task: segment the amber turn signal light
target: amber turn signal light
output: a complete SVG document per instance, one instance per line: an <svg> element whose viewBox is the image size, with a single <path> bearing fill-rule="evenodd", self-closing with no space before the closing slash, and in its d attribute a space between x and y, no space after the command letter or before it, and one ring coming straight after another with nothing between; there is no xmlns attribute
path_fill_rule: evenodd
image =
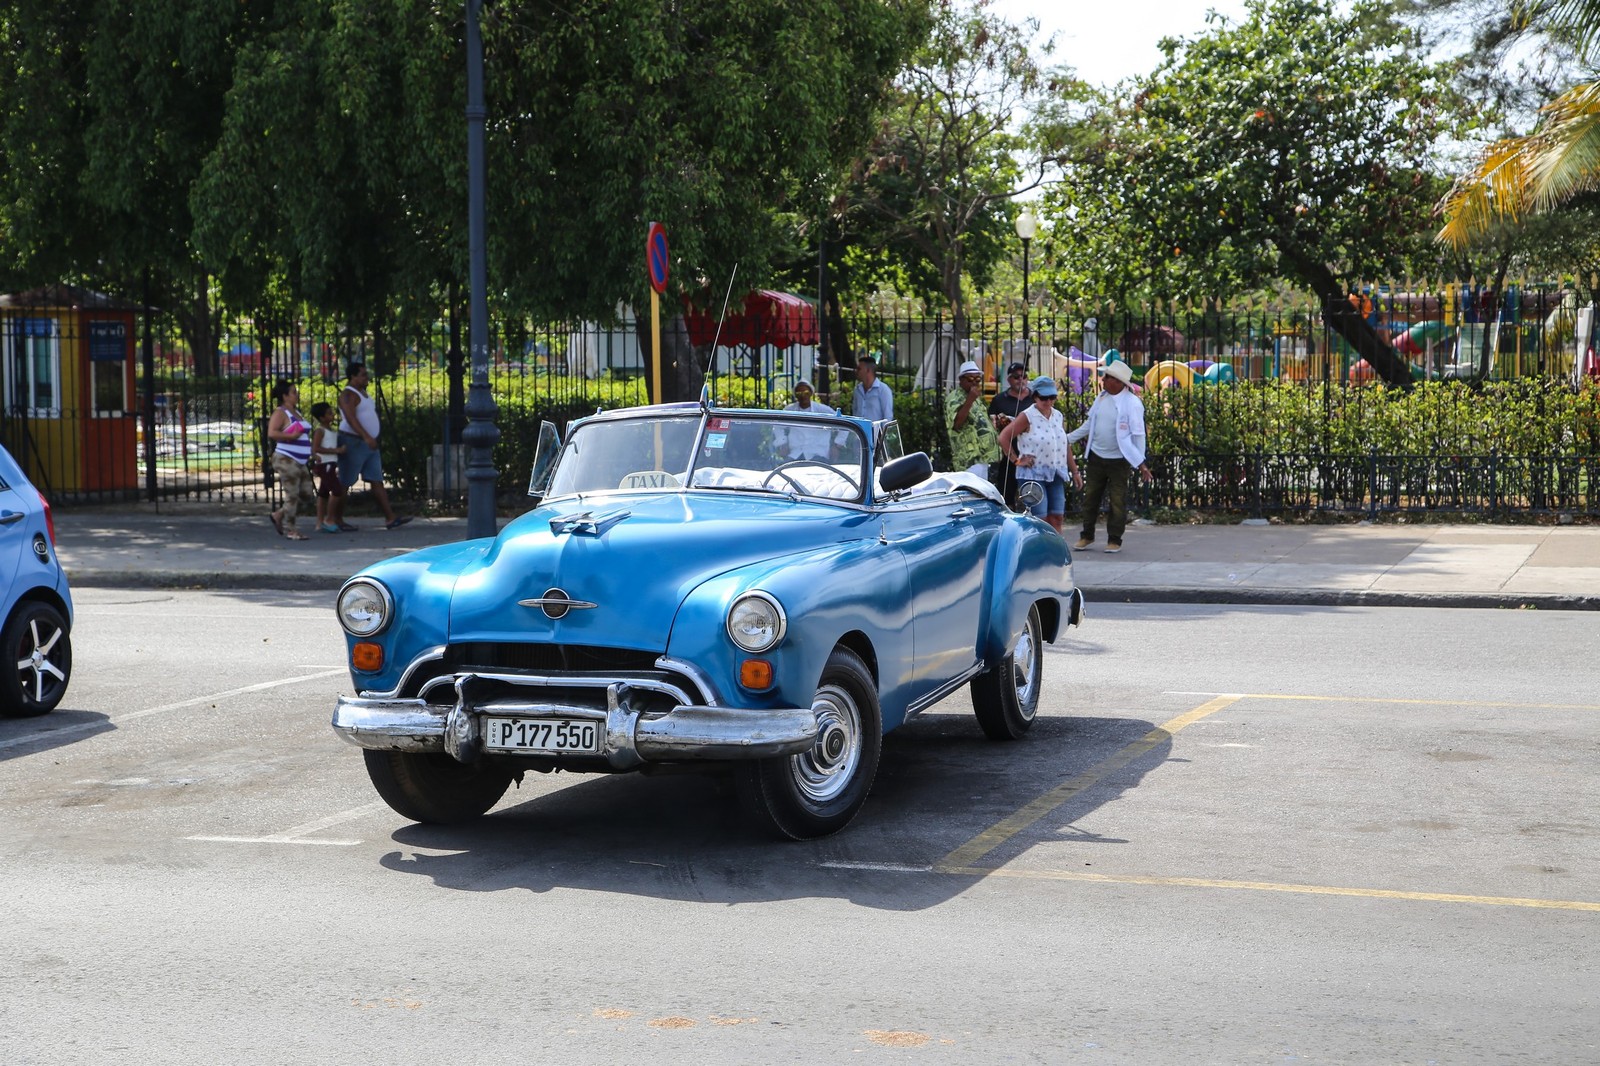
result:
<svg viewBox="0 0 1600 1066"><path fill-rule="evenodd" d="M760 690L770 688L773 683L773 669L771 663L765 660L757 659L748 659L741 662L740 673L740 684L747 689Z"/></svg>
<svg viewBox="0 0 1600 1066"><path fill-rule="evenodd" d="M351 661L354 668L363 671L376 671L382 668L384 661L384 655L382 646L376 643L366 642L358 642L351 648Z"/></svg>

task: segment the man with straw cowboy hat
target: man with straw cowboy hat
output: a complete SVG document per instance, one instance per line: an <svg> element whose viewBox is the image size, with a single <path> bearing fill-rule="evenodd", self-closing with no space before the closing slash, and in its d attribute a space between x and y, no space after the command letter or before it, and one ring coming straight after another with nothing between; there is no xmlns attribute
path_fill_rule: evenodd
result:
<svg viewBox="0 0 1600 1066"><path fill-rule="evenodd" d="M1130 387L1132 372L1127 363L1110 352L1099 368L1102 391L1091 406L1085 421L1068 434L1067 464L1075 486L1083 490L1081 535L1074 547L1080 551L1092 546L1102 499L1109 499L1106 552L1120 552L1127 519L1126 499L1129 473L1136 469L1146 484L1153 478L1146 461L1146 435L1143 404ZM1084 459L1082 469L1074 458L1071 445L1084 441Z"/></svg>
<svg viewBox="0 0 1600 1066"><path fill-rule="evenodd" d="M945 401L945 422L952 453L951 460L952 470L968 472L988 480L990 465L1002 458L994 427L982 402L983 372L978 363L968 360L962 364L958 372L957 388L946 394Z"/></svg>

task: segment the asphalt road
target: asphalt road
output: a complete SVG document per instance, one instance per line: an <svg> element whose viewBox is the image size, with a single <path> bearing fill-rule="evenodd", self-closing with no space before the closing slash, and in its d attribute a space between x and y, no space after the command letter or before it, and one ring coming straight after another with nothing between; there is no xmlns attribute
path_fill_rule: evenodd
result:
<svg viewBox="0 0 1600 1066"><path fill-rule="evenodd" d="M354 750L327 729L333 694L349 687L328 596L86 589L78 592L77 671L64 708L44 720L0 720L0 1063L749 1063L766 1062L1423 1063L1600 1062L1600 708L1592 617L1570 612L1129 605L1092 607L1088 626L1046 652L1046 710L1032 734L1017 745L984 742L962 695L890 736L873 798L849 830L819 843L773 844L751 835L719 782L701 777L531 777L487 818L464 829L410 826L376 799Z"/></svg>

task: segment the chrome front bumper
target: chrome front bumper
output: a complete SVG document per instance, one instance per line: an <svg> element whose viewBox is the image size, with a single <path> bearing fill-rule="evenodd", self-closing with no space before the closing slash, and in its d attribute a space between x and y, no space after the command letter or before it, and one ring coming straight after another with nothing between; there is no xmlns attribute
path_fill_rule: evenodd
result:
<svg viewBox="0 0 1600 1066"><path fill-rule="evenodd" d="M679 704L671 712L646 717L630 706L628 685L620 682L606 687L606 709L530 701L500 699L471 704L459 701L450 709L418 699L340 696L331 719L334 730L348 742L366 749L448 753L462 762L471 762L484 752L480 716L552 716L603 723L602 757L612 769L627 770L647 762L693 760L738 760L797 754L810 750L820 733L816 716L810 708L747 709Z"/></svg>

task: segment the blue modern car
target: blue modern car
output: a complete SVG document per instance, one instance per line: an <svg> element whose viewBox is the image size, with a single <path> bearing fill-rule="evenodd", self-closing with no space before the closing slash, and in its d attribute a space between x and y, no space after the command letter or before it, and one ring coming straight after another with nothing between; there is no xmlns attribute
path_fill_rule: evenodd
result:
<svg viewBox="0 0 1600 1066"><path fill-rule="evenodd" d="M1080 620L1082 606L1064 539L1034 517L1009 510L993 486L966 473L934 475L925 453L899 456L897 427L830 414L724 409L687 403L621 410L573 422L564 439L543 425L530 491L537 505L491 538L438 546L379 562L348 580L337 597L356 694L338 699L334 730L360 747L376 790L400 815L422 822L448 822L482 815L525 771L642 771L671 765L718 764L733 770L751 812L780 837L809 838L839 830L860 810L876 774L882 735L966 685L981 729L993 739L1018 739L1035 720L1042 685L1043 647Z"/></svg>
<svg viewBox="0 0 1600 1066"><path fill-rule="evenodd" d="M56 556L54 528L49 504L29 481L10 453L0 446L0 578L4 579L3 624L0 635L0 714L16 717L43 715L53 710L62 700L70 680L72 661L70 637L72 606L67 578Z"/></svg>

